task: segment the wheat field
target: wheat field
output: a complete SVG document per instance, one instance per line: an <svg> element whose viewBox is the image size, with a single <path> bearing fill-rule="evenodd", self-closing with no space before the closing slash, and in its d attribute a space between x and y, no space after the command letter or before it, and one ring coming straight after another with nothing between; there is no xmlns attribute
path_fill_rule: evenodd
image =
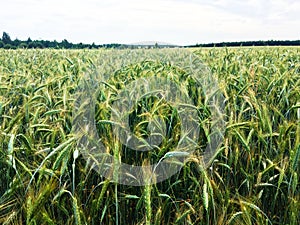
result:
<svg viewBox="0 0 300 225"><path fill-rule="evenodd" d="M207 167L203 166L201 151L196 150L187 159L181 170L169 178L156 184L141 186L122 185L99 175L77 149L77 138L71 130L75 119L73 114L78 86L86 74L108 64L102 54L115 54L118 50L64 50L36 49L0 50L0 224L168 224L279 224L298 225L300 218L300 47L250 47L248 48L196 48L191 50L203 63L218 81L220 91L224 97L224 117L226 121L223 140ZM125 146L113 135L112 126L109 120L112 112L110 107L116 99L117 95L128 83L140 78L148 78L157 74L172 80L186 90L199 114L199 121L204 121L209 116L199 87L185 75L184 68L179 68L169 63L154 61L142 61L132 65L127 65L111 74L106 86L98 95L95 110L96 127L108 151L116 158L130 164L157 162L176 147L180 139L180 124L177 111L168 104L150 96L142 99L135 110L129 113L130 123L135 133L141 137L147 137L147 124L152 112L166 122L169 133L155 151L138 154ZM201 123L199 150L209 138L207 123ZM146 55L161 50L121 50L124 51L141 51Z"/></svg>

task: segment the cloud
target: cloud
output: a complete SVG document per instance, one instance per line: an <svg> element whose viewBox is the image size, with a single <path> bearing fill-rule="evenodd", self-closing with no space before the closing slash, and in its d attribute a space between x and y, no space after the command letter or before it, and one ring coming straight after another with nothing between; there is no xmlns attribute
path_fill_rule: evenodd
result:
<svg viewBox="0 0 300 225"><path fill-rule="evenodd" d="M296 28L300 23L298 13L300 9L300 3L296 0L247 0L243 1L235 0L213 0L209 1L199 0L125 0L112 0L108 1L92 0L83 1L79 0L11 0L3 2L0 11L0 27L15 37L23 39L29 36L34 39L54 39L59 40L66 39L75 42L83 42L110 43L114 42L125 43L130 43L149 40L162 41L178 44L191 44L203 42L228 41L268 39L299 39L299 33Z"/></svg>

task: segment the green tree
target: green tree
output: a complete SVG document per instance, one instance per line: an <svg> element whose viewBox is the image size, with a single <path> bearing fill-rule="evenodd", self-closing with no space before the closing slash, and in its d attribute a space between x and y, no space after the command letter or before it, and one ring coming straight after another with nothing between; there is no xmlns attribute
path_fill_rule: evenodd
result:
<svg viewBox="0 0 300 225"><path fill-rule="evenodd" d="M11 44L11 42L12 42L10 37L8 33L4 32L3 31L2 40L4 44Z"/></svg>
<svg viewBox="0 0 300 225"><path fill-rule="evenodd" d="M69 42L65 39L60 43L60 47L63 48L68 49L69 47Z"/></svg>
<svg viewBox="0 0 300 225"><path fill-rule="evenodd" d="M4 49L16 49L16 47L10 44L5 44L4 47Z"/></svg>
<svg viewBox="0 0 300 225"><path fill-rule="evenodd" d="M29 46L25 43L22 43L17 47L22 48L27 48Z"/></svg>

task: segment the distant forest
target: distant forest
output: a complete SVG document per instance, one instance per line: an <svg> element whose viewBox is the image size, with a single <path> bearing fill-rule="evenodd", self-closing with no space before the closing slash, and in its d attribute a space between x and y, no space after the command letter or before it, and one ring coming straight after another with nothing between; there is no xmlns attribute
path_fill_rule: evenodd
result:
<svg viewBox="0 0 300 225"><path fill-rule="evenodd" d="M283 41L279 40L259 41L234 42L211 43L207 44L198 44L186 46L172 46L160 45L156 44L151 46L152 45L128 45L115 43L98 45L94 43L90 44L86 44L80 43L75 44L70 42L65 39L60 42L56 41L57 40L52 41L44 40L31 40L29 37L26 41L17 39L12 40L10 36L7 32L3 32L2 38L0 38L0 48L9 49L19 49L17 48L33 49L37 48L40 49L44 48L61 49L86 49L109 48L142 48L140 47L149 48L172 47L186 47L184 48L193 47L222 47L255 46L300 46L300 40L287 40Z"/></svg>
<svg viewBox="0 0 300 225"><path fill-rule="evenodd" d="M300 40L270 40L266 41L253 41L235 42L226 42L216 43L202 44L198 44L190 46L185 46L188 47L230 47L249 46L300 46Z"/></svg>

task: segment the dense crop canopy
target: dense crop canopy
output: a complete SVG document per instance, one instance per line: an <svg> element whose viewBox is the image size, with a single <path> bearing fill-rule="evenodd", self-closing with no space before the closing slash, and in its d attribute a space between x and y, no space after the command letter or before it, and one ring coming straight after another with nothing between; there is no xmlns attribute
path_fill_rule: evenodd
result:
<svg viewBox="0 0 300 225"><path fill-rule="evenodd" d="M211 159L207 169L203 164L203 147L210 138L211 125L204 95L198 85L184 73L185 69L165 62L145 61L122 67L112 73L98 94L95 109L96 128L109 153L117 160L136 165L145 165L178 157L187 157L186 163L178 173L166 180L156 184L137 187L118 184L101 176L92 169L92 161L86 160L77 148L77 139L72 130L72 125L76 119L72 114L75 106L76 90L86 74L92 74L92 71L110 71L110 63L104 56L120 50L0 50L0 224L183 224L297 224L300 220L300 48L272 47L260 48L234 48L194 49L195 53L208 69L211 75L217 78L220 91L224 97L224 116L226 123L223 141ZM180 131L180 112L165 101L160 101L158 95L145 96L137 103L137 107L128 113L131 130L138 138L149 138L149 123L157 133L161 128L166 134L153 152L137 152L123 145L113 134L111 117L113 104L117 101L119 91L135 80L156 75L168 78L186 91L199 115L199 123L201 127L197 144L199 148L191 154L175 150L183 135ZM170 51L172 50L138 50L150 55L155 51Z"/></svg>

